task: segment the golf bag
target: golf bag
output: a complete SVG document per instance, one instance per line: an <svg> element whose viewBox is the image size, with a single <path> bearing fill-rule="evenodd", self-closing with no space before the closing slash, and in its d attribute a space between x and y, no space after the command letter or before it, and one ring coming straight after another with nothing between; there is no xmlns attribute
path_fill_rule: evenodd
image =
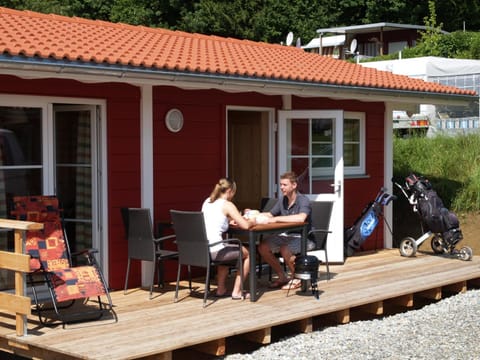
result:
<svg viewBox="0 0 480 360"><path fill-rule="evenodd" d="M353 225L345 230L344 237L344 257L352 256L356 250L358 250L361 246L377 227L380 217L383 217L383 207L387 205L396 198L395 196L387 193L385 188L382 188L377 195L374 201L370 202L362 211L361 215L356 219Z"/></svg>
<svg viewBox="0 0 480 360"><path fill-rule="evenodd" d="M463 238L461 230L459 228L459 221L456 215L445 207L442 200L432 188L431 183L425 178L411 173L406 179L406 186L410 191L410 193L416 206L416 210L420 218L423 232L431 231L433 233L440 234L443 239L449 246L453 246L459 242Z"/></svg>

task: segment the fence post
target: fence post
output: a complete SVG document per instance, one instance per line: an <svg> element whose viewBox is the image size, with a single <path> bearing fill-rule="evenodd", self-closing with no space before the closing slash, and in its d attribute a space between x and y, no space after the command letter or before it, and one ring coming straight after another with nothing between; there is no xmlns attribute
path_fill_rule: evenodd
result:
<svg viewBox="0 0 480 360"><path fill-rule="evenodd" d="M26 296L27 290L26 273L30 271L30 256L25 253L26 243L26 232L30 230L37 231L43 229L43 224L39 223L24 221L5 219L0 219L0 228L10 229L14 230L14 252L4 251L0 251L0 269L10 270L15 272L15 294L11 294L7 292L0 292L0 307L8 312L15 314L16 324L16 336L23 336L27 335L28 324L27 321L27 315L31 314L31 301L30 297Z"/></svg>
<svg viewBox="0 0 480 360"><path fill-rule="evenodd" d="M25 254L25 249L26 231L16 229L14 232L14 247L15 253L20 254ZM26 273L19 271L15 271L15 296L24 296L26 293ZM27 335L27 315L16 313L16 332L17 336L23 336Z"/></svg>

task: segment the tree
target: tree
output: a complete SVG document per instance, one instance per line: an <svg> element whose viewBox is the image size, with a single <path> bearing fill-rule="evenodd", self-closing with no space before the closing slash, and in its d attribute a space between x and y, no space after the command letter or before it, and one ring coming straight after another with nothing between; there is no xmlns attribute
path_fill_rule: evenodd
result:
<svg viewBox="0 0 480 360"><path fill-rule="evenodd" d="M21 10L28 10L35 11L43 13L52 13L62 15L71 15L68 2L64 2L60 0L43 1L33 0L0 0L0 6L3 6L9 8Z"/></svg>
<svg viewBox="0 0 480 360"><path fill-rule="evenodd" d="M287 0L268 0L264 1L252 0L200 0L194 7L194 12L186 13L179 24L179 28L192 32L208 33L218 35L277 43L284 41L288 32L292 31L296 37L309 40L316 35L316 29L323 26L329 26L336 13L334 3L330 1L299 0L294 2Z"/></svg>
<svg viewBox="0 0 480 360"><path fill-rule="evenodd" d="M478 15L480 12L480 4L478 0L436 0L435 3L438 18L444 25L444 30L451 32L463 30L465 22L465 28L468 30L480 30L480 19Z"/></svg>
<svg viewBox="0 0 480 360"><path fill-rule="evenodd" d="M443 24L437 24L437 17L435 7L435 3L433 0L429 0L428 4L429 8L429 16L424 18L426 29L424 32L421 32L421 38L419 43L419 47L423 52L425 56L440 56L440 50L439 46L441 39L442 35L441 31Z"/></svg>
<svg viewBox="0 0 480 360"><path fill-rule="evenodd" d="M167 28L276 43L283 41L290 30L305 42L316 36L316 29L328 27L343 26L381 22L391 22L407 24L422 24L424 18L429 16L429 3L416 0L295 0L193 0L189 1L179 0L53 0L46 1L31 0L0 0L0 6L23 10L27 9L45 13L50 13L138 25ZM452 31L463 29L463 22L468 30L480 30L480 2L476 0L435 0L435 20L444 25L445 30Z"/></svg>
<svg viewBox="0 0 480 360"><path fill-rule="evenodd" d="M178 24L184 14L193 10L193 2L187 2L180 0L160 0L156 1L142 0L113 0L110 15L110 21L127 23L134 25L141 25L155 27L160 27L174 29L178 28Z"/></svg>

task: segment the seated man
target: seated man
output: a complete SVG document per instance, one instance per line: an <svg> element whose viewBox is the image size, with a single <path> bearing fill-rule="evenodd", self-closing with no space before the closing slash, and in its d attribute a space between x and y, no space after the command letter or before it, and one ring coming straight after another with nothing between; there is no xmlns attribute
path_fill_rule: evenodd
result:
<svg viewBox="0 0 480 360"><path fill-rule="evenodd" d="M278 288L287 289L291 286L292 289L300 287L302 282L298 279L289 279L278 260L274 254L279 252L286 263L292 275L296 272L294 268L295 254L301 253L301 234L297 233L281 233L264 238L258 246L258 252L262 257L272 268L278 274L278 279L269 285L272 288ZM310 223L311 210L310 201L307 197L297 191L297 178L295 172L288 172L280 176L280 189L283 195L272 209L268 212L263 214L268 218L268 222L306 222ZM314 245L310 240L307 245L308 250L313 249Z"/></svg>

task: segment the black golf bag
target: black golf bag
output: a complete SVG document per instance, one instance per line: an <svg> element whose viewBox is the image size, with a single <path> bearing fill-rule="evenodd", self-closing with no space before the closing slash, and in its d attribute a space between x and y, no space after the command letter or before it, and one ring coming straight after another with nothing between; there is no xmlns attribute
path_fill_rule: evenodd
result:
<svg viewBox="0 0 480 360"><path fill-rule="evenodd" d="M461 230L459 228L459 221L456 215L445 207L441 199L433 188L428 179L411 173L406 179L406 186L410 193L416 206L415 208L420 218L423 232L431 231L433 233L441 235L442 239L446 242L448 246L453 246L459 242L463 237Z"/></svg>
<svg viewBox="0 0 480 360"><path fill-rule="evenodd" d="M396 198L396 197L385 192L386 188L382 188L377 195L376 199L368 204L362 211L361 215L356 219L353 225L345 230L344 237L344 257L352 256L356 250L358 250L361 246L377 227L380 217L383 217L383 207L387 205Z"/></svg>

